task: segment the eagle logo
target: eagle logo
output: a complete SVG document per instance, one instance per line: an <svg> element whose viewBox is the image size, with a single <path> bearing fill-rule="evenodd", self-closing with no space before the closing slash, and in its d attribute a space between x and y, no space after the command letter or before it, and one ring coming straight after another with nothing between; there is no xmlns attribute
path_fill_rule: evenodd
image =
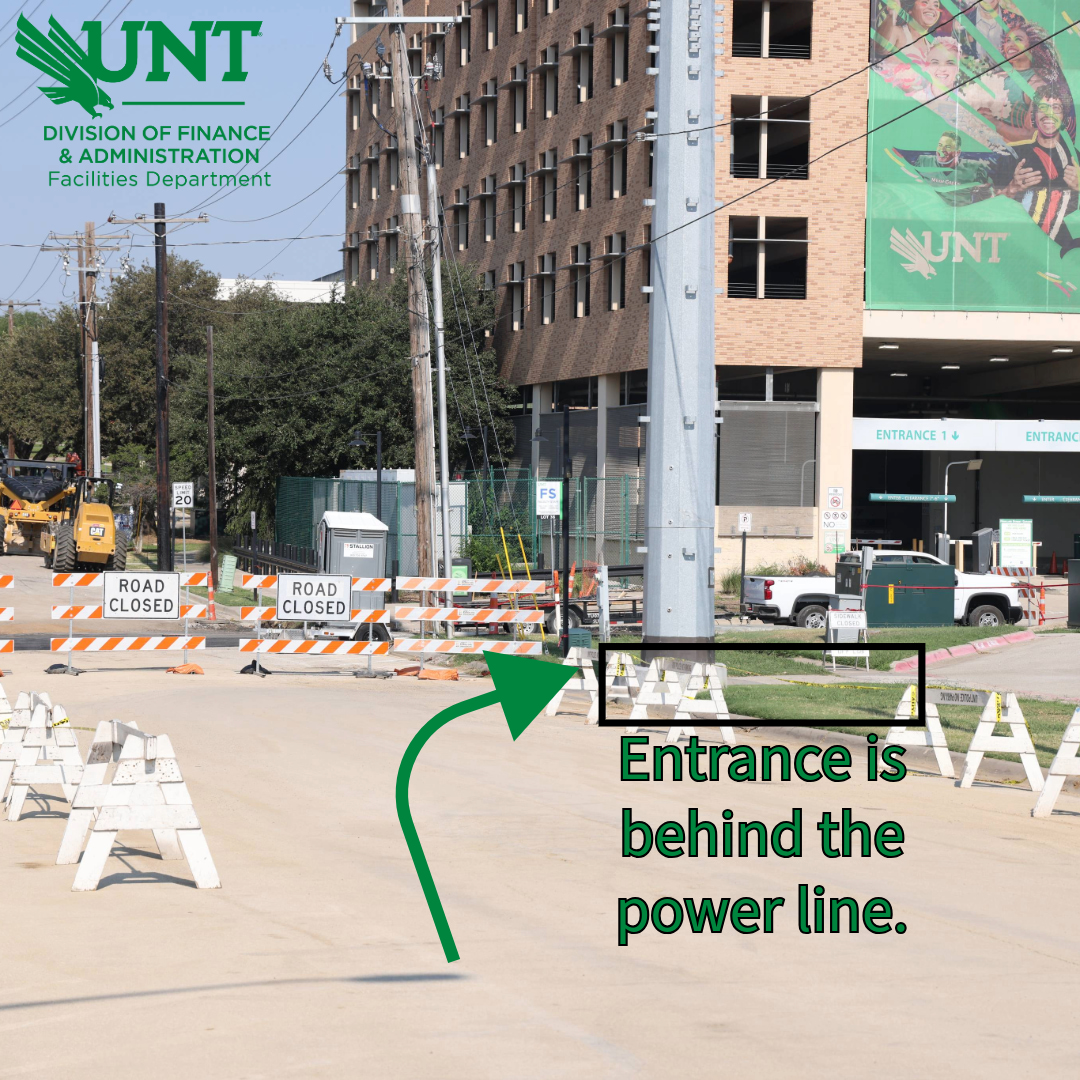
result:
<svg viewBox="0 0 1080 1080"><path fill-rule="evenodd" d="M895 227L891 229L891 249L901 256L903 268L910 273L919 272L927 281L932 276L936 276L936 268L928 261L926 249L908 228L904 237Z"/></svg>
<svg viewBox="0 0 1080 1080"><path fill-rule="evenodd" d="M74 100L95 119L100 117L97 106L113 109L113 102L92 73L88 55L63 27L50 15L48 37L20 14L17 25L16 43L18 47L16 55L61 84L54 87L39 87L42 93L57 105Z"/></svg>

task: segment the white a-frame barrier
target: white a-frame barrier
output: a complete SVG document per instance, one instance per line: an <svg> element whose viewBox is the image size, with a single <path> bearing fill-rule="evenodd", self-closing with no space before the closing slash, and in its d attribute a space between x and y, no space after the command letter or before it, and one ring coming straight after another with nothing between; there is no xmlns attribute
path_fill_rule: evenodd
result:
<svg viewBox="0 0 1080 1080"><path fill-rule="evenodd" d="M30 694L21 691L17 696L13 709L4 694L4 713L0 717L0 800L7 801L8 784L22 744L23 737L31 719L33 702ZM46 700L48 695L42 695Z"/></svg>
<svg viewBox="0 0 1080 1080"><path fill-rule="evenodd" d="M1034 817L1050 817L1066 778L1080 776L1080 759L1077 755L1080 748L1080 708L1077 708L1064 732L1060 745L1051 764L1042 790L1039 794L1032 812Z"/></svg>
<svg viewBox="0 0 1080 1080"><path fill-rule="evenodd" d="M675 721L694 720L712 726L719 726L723 740L733 746L736 742L732 726L717 723L723 720L731 720L722 688L722 675L719 665L677 660L665 657L657 657L652 660L634 702L630 717L631 721L648 721L647 706L675 706ZM681 737L696 735L694 726L675 723L668 731L666 743L677 743ZM709 692L709 700L696 700L696 694L702 691ZM639 726L627 726L626 733L636 733Z"/></svg>
<svg viewBox="0 0 1080 1080"><path fill-rule="evenodd" d="M565 693L570 692L587 693L590 697L590 706L586 717L590 724L598 721L599 703L599 687L594 668L594 663L599 657L598 650L580 647L571 647L562 665L576 667L577 673L554 696L545 709L545 715L552 716L557 714Z"/></svg>
<svg viewBox="0 0 1080 1080"><path fill-rule="evenodd" d="M67 864L76 863L88 828L93 827L73 885L73 891L95 891L118 833L131 830L151 830L164 861L186 859L198 888L221 888L221 883L168 736L151 736L132 725L103 721L97 726L84 778L72 802L72 809L56 863ZM105 783L108 768L116 762L111 782Z"/></svg>
<svg viewBox="0 0 1080 1080"><path fill-rule="evenodd" d="M605 677L605 693L607 699L627 700L633 705L641 688L640 682L634 660L631 654L622 652L612 654L608 661Z"/></svg>
<svg viewBox="0 0 1080 1080"><path fill-rule="evenodd" d="M967 752L964 770L959 786L964 789L972 785L985 752L1011 753L1019 755L1032 791L1038 792L1043 789L1043 777L1025 720L1016 697L1012 692L1006 694L1003 707L1001 693L992 692L985 706ZM1012 734L1006 736L993 734L996 724L1007 723Z"/></svg>
<svg viewBox="0 0 1080 1080"><path fill-rule="evenodd" d="M907 747L927 747L933 751L941 777L955 778L955 772L941 724L937 704L983 705L990 695L974 691L928 691L925 712L926 724L924 728L912 728L905 725L915 722L918 716L917 687L913 685L907 688L894 714L894 724L887 733L882 745L901 745ZM954 696L962 696L964 700L953 700Z"/></svg>
<svg viewBox="0 0 1080 1080"><path fill-rule="evenodd" d="M62 706L52 706L46 695L30 695L33 708L21 740L14 752L14 763L10 773L10 790L8 797L7 817L9 821L19 821L30 787L57 786L61 788L66 801L70 801L82 777L83 765L75 734L68 725L68 718Z"/></svg>

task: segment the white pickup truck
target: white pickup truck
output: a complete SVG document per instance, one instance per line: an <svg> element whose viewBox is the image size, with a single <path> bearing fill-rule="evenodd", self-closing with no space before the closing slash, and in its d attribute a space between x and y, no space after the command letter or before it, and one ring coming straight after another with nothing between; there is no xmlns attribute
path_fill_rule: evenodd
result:
<svg viewBox="0 0 1080 1080"><path fill-rule="evenodd" d="M747 575L744 579L743 614L772 622L786 622L812 629L825 629L830 596L836 592L834 576L809 576L803 577ZM956 585L954 615L957 625L995 626L1018 622L1023 616L1018 588L1009 587L1008 579L999 576L955 572ZM947 565L933 555L912 551L875 552L874 565L905 563ZM839 561L858 563L861 559L859 552L852 551L841 556Z"/></svg>

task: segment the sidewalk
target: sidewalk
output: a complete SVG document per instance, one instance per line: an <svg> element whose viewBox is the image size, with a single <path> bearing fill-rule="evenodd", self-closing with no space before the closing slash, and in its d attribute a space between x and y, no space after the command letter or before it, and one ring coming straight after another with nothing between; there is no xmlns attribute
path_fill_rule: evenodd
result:
<svg viewBox="0 0 1080 1080"><path fill-rule="evenodd" d="M931 670L932 678L946 680L957 685L1011 692L1030 697L1056 698L1080 703L1080 634L1039 634L1034 641L1021 643L1006 648L936 663Z"/></svg>

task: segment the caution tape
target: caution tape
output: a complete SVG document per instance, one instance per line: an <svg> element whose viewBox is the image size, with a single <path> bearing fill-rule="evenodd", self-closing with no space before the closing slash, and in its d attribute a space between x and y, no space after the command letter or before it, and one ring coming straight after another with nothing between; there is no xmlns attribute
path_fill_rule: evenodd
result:
<svg viewBox="0 0 1080 1080"><path fill-rule="evenodd" d="M545 613L538 609L478 609L448 608L428 608L400 606L395 609L395 618L399 620L420 621L491 623L525 623L534 624L544 622Z"/></svg>
<svg viewBox="0 0 1080 1080"><path fill-rule="evenodd" d="M56 620L85 620L110 618L103 614L103 605L51 605L51 619ZM208 605L189 604L180 606L179 618L206 618L208 613Z"/></svg>
<svg viewBox="0 0 1080 1080"><path fill-rule="evenodd" d="M50 639L50 649L54 652L160 651L182 651L186 649L206 649L206 637L154 636L156 637L110 637L54 638Z"/></svg>
<svg viewBox="0 0 1080 1080"><path fill-rule="evenodd" d="M408 653L434 653L471 654L491 651L513 655L536 656L543 654L543 642L507 642L463 639L399 639L394 642L393 651Z"/></svg>
<svg viewBox="0 0 1080 1080"><path fill-rule="evenodd" d="M346 640L323 640L259 639L241 639L239 643L239 652L245 653L293 654L312 655L326 654L345 655L378 655L387 654L390 650L390 641L369 642Z"/></svg>

